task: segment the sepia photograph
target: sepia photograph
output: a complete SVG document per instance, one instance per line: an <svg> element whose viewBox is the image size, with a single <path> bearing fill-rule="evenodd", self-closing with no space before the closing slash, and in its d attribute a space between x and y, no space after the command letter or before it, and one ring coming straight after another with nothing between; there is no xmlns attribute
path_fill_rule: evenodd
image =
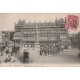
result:
<svg viewBox="0 0 80 80"><path fill-rule="evenodd" d="M80 13L0 13L0 67L13 66L32 67L36 67L34 66L40 67L60 66L80 66L80 20Z"/></svg>

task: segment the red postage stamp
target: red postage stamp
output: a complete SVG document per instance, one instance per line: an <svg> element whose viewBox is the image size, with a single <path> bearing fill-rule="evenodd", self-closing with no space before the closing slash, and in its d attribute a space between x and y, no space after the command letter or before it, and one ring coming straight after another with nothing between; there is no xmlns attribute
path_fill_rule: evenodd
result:
<svg viewBox="0 0 80 80"><path fill-rule="evenodd" d="M66 23L65 27L70 30L77 30L77 29L79 22L79 17L74 15L68 15L67 20L66 18Z"/></svg>

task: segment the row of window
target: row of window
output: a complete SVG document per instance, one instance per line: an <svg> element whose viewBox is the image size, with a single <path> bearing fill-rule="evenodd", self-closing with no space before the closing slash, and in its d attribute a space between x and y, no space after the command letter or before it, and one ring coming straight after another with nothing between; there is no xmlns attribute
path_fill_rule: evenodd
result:
<svg viewBox="0 0 80 80"><path fill-rule="evenodd" d="M35 29L16 29L16 32L33 32L31 31L35 32L37 30Z"/></svg>
<svg viewBox="0 0 80 80"><path fill-rule="evenodd" d="M36 32L36 30L16 30L16 32ZM57 30L50 30L52 31L48 30L41 30L38 32L50 32L48 31L53 32L57 32Z"/></svg>
<svg viewBox="0 0 80 80"><path fill-rule="evenodd" d="M48 30L58 30L56 29L61 30L67 30L64 28L51 28L47 27L49 28L38 28L37 30L41 31L39 30L43 31L42 30L46 31L45 30L47 31ZM15 28L15 30L26 31L36 31L36 28Z"/></svg>
<svg viewBox="0 0 80 80"><path fill-rule="evenodd" d="M15 26L15 28L21 28L19 27L24 28L36 28L36 26L39 27L43 28L52 27L57 27L54 25L30 25L24 26L20 25L22 26Z"/></svg>
<svg viewBox="0 0 80 80"><path fill-rule="evenodd" d="M29 28L25 29L27 28L24 29L18 28L14 29L18 32L29 32L38 30L41 31L52 31L53 30L54 31L55 30L56 32L57 28L37 28L39 29L33 28Z"/></svg>
<svg viewBox="0 0 80 80"><path fill-rule="evenodd" d="M68 33L65 31L59 31L59 33Z"/></svg>
<svg viewBox="0 0 80 80"><path fill-rule="evenodd" d="M39 37L53 37L58 35L50 34L38 34L38 36ZM36 37L37 35L35 34L25 34L27 35L23 35L23 37Z"/></svg>

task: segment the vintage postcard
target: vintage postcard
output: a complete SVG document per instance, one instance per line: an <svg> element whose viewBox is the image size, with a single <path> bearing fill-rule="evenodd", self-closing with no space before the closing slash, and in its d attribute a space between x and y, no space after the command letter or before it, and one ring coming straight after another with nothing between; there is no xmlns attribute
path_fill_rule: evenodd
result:
<svg viewBox="0 0 80 80"><path fill-rule="evenodd" d="M29 67L36 67L34 66L40 67L60 66L80 66L80 13L0 13L0 64L1 68L2 66L6 67L9 66L16 67L14 66Z"/></svg>

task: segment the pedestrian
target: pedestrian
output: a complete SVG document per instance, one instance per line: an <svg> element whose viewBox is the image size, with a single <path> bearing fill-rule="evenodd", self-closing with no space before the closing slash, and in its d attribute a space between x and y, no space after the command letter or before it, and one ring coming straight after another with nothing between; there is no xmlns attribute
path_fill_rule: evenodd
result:
<svg viewBox="0 0 80 80"><path fill-rule="evenodd" d="M68 46L69 50L71 50L71 45Z"/></svg>
<svg viewBox="0 0 80 80"><path fill-rule="evenodd" d="M45 48L44 46L44 54L47 55L48 55L47 50L46 46Z"/></svg>
<svg viewBox="0 0 80 80"><path fill-rule="evenodd" d="M64 47L63 43L61 46L61 51L63 51Z"/></svg>
<svg viewBox="0 0 80 80"><path fill-rule="evenodd" d="M12 46L9 47L9 51L12 57L13 54L12 47Z"/></svg>
<svg viewBox="0 0 80 80"><path fill-rule="evenodd" d="M9 54L9 47L7 45L6 50L6 54Z"/></svg>
<svg viewBox="0 0 80 80"><path fill-rule="evenodd" d="M5 52L6 52L5 56L6 54L5 58L5 62L8 62L9 61L10 63L11 59L11 55L9 50L9 46L7 46Z"/></svg>
<svg viewBox="0 0 80 80"><path fill-rule="evenodd" d="M1 55L2 57L5 49L5 46L3 45L2 44L1 51Z"/></svg>
<svg viewBox="0 0 80 80"><path fill-rule="evenodd" d="M40 55L44 54L43 53L43 49L44 48L40 47Z"/></svg>

